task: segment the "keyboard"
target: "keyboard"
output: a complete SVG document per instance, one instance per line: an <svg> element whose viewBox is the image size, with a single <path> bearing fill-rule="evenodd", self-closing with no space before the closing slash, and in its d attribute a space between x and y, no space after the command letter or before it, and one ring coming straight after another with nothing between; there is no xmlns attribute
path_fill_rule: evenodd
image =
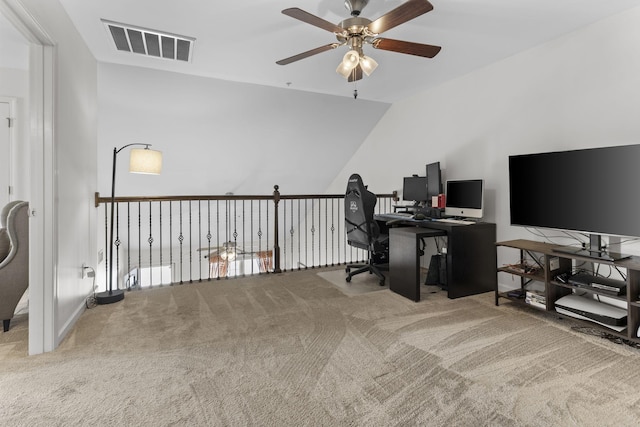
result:
<svg viewBox="0 0 640 427"><path fill-rule="evenodd" d="M436 219L433 221L448 223L464 225L470 225L475 223L473 221L456 219L450 218L439 218L441 219Z"/></svg>
<svg viewBox="0 0 640 427"><path fill-rule="evenodd" d="M386 217L397 219L409 219L413 217L413 213L403 212L395 212L393 213L388 213L382 214Z"/></svg>

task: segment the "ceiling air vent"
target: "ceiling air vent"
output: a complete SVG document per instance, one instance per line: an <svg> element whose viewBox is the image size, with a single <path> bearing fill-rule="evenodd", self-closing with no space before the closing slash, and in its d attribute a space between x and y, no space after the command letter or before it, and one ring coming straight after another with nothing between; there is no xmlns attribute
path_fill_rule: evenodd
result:
<svg viewBox="0 0 640 427"><path fill-rule="evenodd" d="M166 33L162 32L110 21L102 20L112 41L117 50L172 60L190 62L195 38Z"/></svg>

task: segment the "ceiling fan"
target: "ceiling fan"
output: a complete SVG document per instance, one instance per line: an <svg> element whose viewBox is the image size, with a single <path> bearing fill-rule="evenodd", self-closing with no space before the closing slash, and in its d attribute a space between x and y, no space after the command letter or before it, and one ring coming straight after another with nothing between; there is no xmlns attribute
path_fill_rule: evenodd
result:
<svg viewBox="0 0 640 427"><path fill-rule="evenodd" d="M237 246L236 242L228 241L217 247L205 247L196 249L199 251L211 251L204 255L204 258L211 258L215 256L219 256L221 260L230 261L234 261L238 256L255 254L255 252L248 252L241 248Z"/></svg>
<svg viewBox="0 0 640 427"><path fill-rule="evenodd" d="M290 8L282 10L283 14L333 33L338 41L277 61L278 65L285 65L342 46L347 45L350 49L344 56L336 71L350 82L362 79L363 73L369 76L378 65L375 60L363 54L363 46L368 44L378 49L419 56L429 58L433 58L441 50L440 46L423 44L378 37L382 33L432 10L433 6L426 0L409 0L373 21L359 16L363 8L368 4L369 0L345 0L345 7L350 11L351 17L344 20L337 25L323 19L298 8Z"/></svg>

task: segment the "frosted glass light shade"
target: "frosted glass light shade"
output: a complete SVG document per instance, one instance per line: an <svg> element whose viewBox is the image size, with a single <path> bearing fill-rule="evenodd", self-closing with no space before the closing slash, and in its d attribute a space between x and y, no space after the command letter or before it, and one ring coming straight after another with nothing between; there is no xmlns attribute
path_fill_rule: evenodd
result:
<svg viewBox="0 0 640 427"><path fill-rule="evenodd" d="M336 70L337 73L341 75L345 78L348 78L354 68L359 64L360 58L358 52L353 50L347 52L344 56L342 61Z"/></svg>
<svg viewBox="0 0 640 427"><path fill-rule="evenodd" d="M378 64L373 58L366 56L362 56L362 58L360 58L360 65L364 73L368 76L377 68Z"/></svg>
<svg viewBox="0 0 640 427"><path fill-rule="evenodd" d="M341 75L345 78L348 78L352 70L352 68L350 68L343 63L345 62L341 62L338 67L337 66L336 72Z"/></svg>
<svg viewBox="0 0 640 427"><path fill-rule="evenodd" d="M152 174L157 175L161 173L162 165L162 152L145 148L143 149L135 148L130 150L130 164L129 171L133 173L148 174Z"/></svg>
<svg viewBox="0 0 640 427"><path fill-rule="evenodd" d="M343 63L348 64L348 65L352 70L357 65L360 59L359 53L358 52L354 50L350 50L344 55L343 59Z"/></svg>

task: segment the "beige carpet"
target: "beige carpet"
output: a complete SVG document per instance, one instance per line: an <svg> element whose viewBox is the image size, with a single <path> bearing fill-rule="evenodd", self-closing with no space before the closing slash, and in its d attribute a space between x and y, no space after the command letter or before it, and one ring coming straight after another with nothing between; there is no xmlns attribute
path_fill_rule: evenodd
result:
<svg viewBox="0 0 640 427"><path fill-rule="evenodd" d="M346 273L344 269L319 272L318 275L331 283L339 290L347 296L361 295L365 293L381 291L388 289L388 286L380 286L377 277L372 277L367 273L363 273L353 276L351 282L346 282Z"/></svg>
<svg viewBox="0 0 640 427"><path fill-rule="evenodd" d="M346 273L344 269L333 269L320 272L317 275L331 283L347 296L351 296L360 295L366 293L380 291L389 289L390 279L387 272L382 273L386 276L385 286L379 285L378 278L367 273L363 273L353 276L351 282L346 282ZM435 293L443 291L437 286L427 286L423 285L421 288L421 294L422 298L426 298L428 293Z"/></svg>
<svg viewBox="0 0 640 427"><path fill-rule="evenodd" d="M384 426L405 425L438 426L628 426L640 424L640 354L634 349L571 331L565 323L505 304L495 307L492 293L449 301L442 292L428 295L416 304L386 289L349 296L319 275L319 270L173 286L129 293L121 303L89 309L57 351L34 357L24 357L26 348L17 335L26 336L23 320L0 338L0 425L7 426L165 426L174 425L205 426Z"/></svg>

